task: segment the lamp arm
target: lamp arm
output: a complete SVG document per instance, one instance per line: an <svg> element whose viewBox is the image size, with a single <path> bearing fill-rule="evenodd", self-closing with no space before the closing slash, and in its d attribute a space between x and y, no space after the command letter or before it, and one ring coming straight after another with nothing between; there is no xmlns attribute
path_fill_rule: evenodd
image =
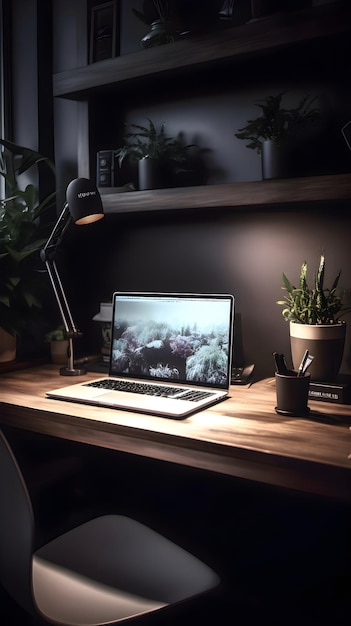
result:
<svg viewBox="0 0 351 626"><path fill-rule="evenodd" d="M40 255L43 262L45 262L49 259L52 260L55 255L60 244L63 238L65 233L70 225L72 221L72 217L70 212L68 203L65 202L63 209L53 228L53 229L44 247L41 251Z"/></svg>
<svg viewBox="0 0 351 626"><path fill-rule="evenodd" d="M68 303L65 293L57 268L55 261L49 258L45 263L53 289L59 308L66 332L68 338L78 336L79 332L75 325Z"/></svg>
<svg viewBox="0 0 351 626"><path fill-rule="evenodd" d="M74 322L54 258L58 248L66 232L72 221L72 218L67 201L58 219L46 244L40 253L41 260L45 263L62 318L68 341L68 349L67 353L68 361L67 368L62 368L61 374L70 375L78 375L82 373L82 370L74 370L73 339L79 335L79 331Z"/></svg>

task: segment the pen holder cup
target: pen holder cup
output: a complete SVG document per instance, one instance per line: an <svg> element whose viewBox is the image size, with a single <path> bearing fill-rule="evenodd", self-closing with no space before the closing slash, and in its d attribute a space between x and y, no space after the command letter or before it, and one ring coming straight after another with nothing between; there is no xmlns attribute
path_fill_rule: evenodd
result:
<svg viewBox="0 0 351 626"><path fill-rule="evenodd" d="M275 409L278 414L289 416L298 416L302 417L308 415L309 411L308 402L308 396L310 380L310 373L307 373L303 376L298 376L296 371L289 371L288 374L275 374L277 405Z"/></svg>

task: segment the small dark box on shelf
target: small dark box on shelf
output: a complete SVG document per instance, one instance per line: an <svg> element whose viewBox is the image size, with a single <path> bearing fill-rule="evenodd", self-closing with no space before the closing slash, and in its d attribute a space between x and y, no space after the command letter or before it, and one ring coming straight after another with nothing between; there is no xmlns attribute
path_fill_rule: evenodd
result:
<svg viewBox="0 0 351 626"><path fill-rule="evenodd" d="M97 187L117 187L116 173L118 169L118 164L113 150L103 150L97 153L97 173L96 177L97 183Z"/></svg>

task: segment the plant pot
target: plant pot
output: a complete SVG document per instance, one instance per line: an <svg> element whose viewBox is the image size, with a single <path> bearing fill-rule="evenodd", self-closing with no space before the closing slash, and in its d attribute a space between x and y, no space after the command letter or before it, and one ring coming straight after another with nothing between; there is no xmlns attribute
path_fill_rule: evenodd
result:
<svg viewBox="0 0 351 626"><path fill-rule="evenodd" d="M138 182L139 190L144 190L162 188L162 164L160 159L156 159L147 157L144 157L138 161Z"/></svg>
<svg viewBox="0 0 351 626"><path fill-rule="evenodd" d="M290 322L290 339L292 360L294 369L298 370L301 361L306 350L309 350L310 354L315 357L309 369L312 380L325 381L333 381L336 377L339 371L342 360L344 348L346 332L346 323L344 322L331 325L308 325Z"/></svg>
<svg viewBox="0 0 351 626"><path fill-rule="evenodd" d="M174 30L171 24L167 21L157 20L150 25L151 29L149 33L144 36L141 41L141 47L146 48L154 47L162 45L173 42L175 38L174 34Z"/></svg>
<svg viewBox="0 0 351 626"><path fill-rule="evenodd" d="M67 354L68 348L68 340L61 340L57 341L50 341L50 351L51 359L52 363L59 364L66 364L68 358Z"/></svg>
<svg viewBox="0 0 351 626"><path fill-rule="evenodd" d="M16 360L16 336L10 334L0 327L0 362L8 362Z"/></svg>
<svg viewBox="0 0 351 626"><path fill-rule="evenodd" d="M261 164L262 168L262 180L286 178L291 176L290 165L290 148L287 146L282 146L278 144L273 140L264 140L262 143Z"/></svg>

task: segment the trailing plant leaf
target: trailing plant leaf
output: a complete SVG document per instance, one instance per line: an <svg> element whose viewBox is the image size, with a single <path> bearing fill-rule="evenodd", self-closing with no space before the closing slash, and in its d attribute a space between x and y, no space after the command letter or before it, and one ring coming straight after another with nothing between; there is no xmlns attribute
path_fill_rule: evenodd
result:
<svg viewBox="0 0 351 626"><path fill-rule="evenodd" d="M341 273L340 269L330 288L324 287L325 267L325 256L321 255L318 269L315 279L314 286L310 288L307 281L307 263L303 262L300 272L299 285L297 289L283 272L282 276L283 288L287 293L283 300L280 300L276 303L283 306L282 314L286 321L312 325L321 324L336 324L344 314L351 312L351 307L347 307L343 306L343 296L336 293Z"/></svg>

